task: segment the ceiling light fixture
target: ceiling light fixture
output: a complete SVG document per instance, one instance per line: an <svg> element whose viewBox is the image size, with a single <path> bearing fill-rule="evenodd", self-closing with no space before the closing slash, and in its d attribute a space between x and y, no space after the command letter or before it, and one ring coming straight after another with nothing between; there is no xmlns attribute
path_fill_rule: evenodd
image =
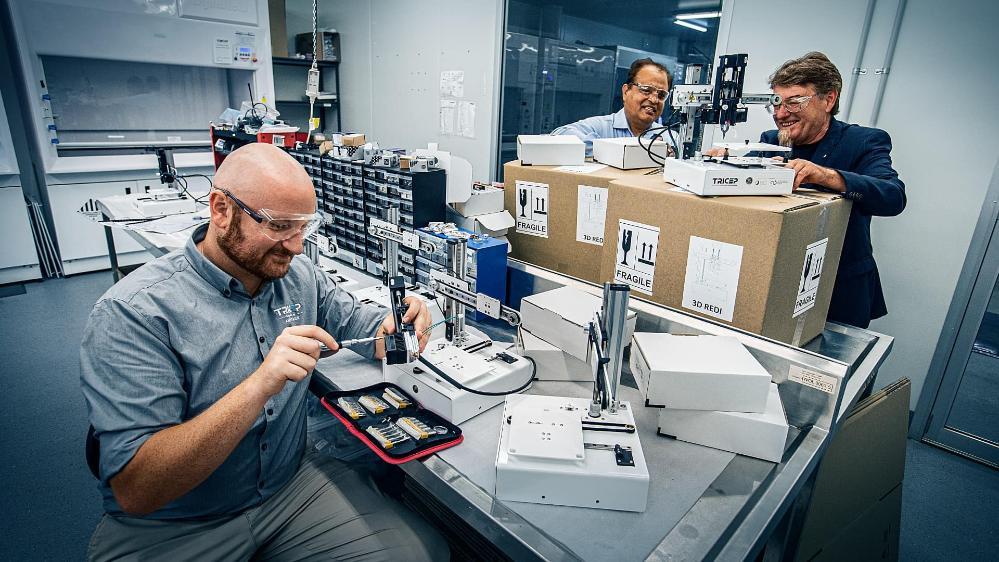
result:
<svg viewBox="0 0 999 562"><path fill-rule="evenodd" d="M703 19L718 18L722 15L720 11L715 11L713 12L703 12L682 14L678 14L674 17L678 20L686 20Z"/></svg>
<svg viewBox="0 0 999 562"><path fill-rule="evenodd" d="M696 31L703 32L707 31L706 27L681 20L674 20L673 23Z"/></svg>

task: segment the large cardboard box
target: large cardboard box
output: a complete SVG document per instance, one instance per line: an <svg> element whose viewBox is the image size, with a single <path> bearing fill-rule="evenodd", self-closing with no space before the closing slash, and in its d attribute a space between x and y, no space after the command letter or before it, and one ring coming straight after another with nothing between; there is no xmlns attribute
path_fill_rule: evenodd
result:
<svg viewBox="0 0 999 562"><path fill-rule="evenodd" d="M504 165L505 205L517 222L508 234L512 247L511 257L574 277L593 282L601 282L601 259L604 231L604 219L610 183L617 179L643 176L651 172L661 179L655 169L635 170L621 170L597 164L600 168L590 173L562 171L553 166L525 166L516 161ZM538 204L544 205L544 214L534 213ZM520 202L530 203L525 208Z"/></svg>
<svg viewBox="0 0 999 562"><path fill-rule="evenodd" d="M621 178L611 183L605 226L605 240L600 280L625 282L632 286L634 295L794 345L801 345L823 332L852 202L834 194L803 190L788 196L702 197L674 188L658 175Z"/></svg>

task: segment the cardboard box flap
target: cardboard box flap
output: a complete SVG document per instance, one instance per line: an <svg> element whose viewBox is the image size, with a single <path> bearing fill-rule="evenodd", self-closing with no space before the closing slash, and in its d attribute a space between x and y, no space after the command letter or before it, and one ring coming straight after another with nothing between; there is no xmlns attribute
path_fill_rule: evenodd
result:
<svg viewBox="0 0 999 562"><path fill-rule="evenodd" d="M515 225L515 220L508 210L500 211L500 212L476 216L474 219L488 229L494 231L511 228Z"/></svg>

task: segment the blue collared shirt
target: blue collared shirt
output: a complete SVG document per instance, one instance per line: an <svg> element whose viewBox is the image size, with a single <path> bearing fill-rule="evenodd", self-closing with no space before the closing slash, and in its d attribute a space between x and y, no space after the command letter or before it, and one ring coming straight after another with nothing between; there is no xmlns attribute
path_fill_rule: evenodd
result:
<svg viewBox="0 0 999 562"><path fill-rule="evenodd" d="M612 138L631 137L635 136L631 131L623 108L616 113L607 115L589 117L576 122L561 126L552 131L551 135L573 135L583 140L586 146L586 156L592 156L592 140L602 138ZM661 126L661 120L657 119L652 127ZM648 131L641 136L649 136Z"/></svg>
<svg viewBox="0 0 999 562"><path fill-rule="evenodd" d="M320 325L337 340L373 335L386 314L382 308L361 304L302 256L295 257L286 276L263 284L252 298L238 281L209 261L195 246L206 234L207 225L198 228L184 247L152 261L121 280L98 300L89 318L81 349L81 382L90 417L100 443L100 488L108 514L124 515L110 488L109 481L128 464L142 444L158 431L185 422L202 413L255 371L284 327L305 324ZM196 518L238 513L265 501L293 477L304 452L309 377L297 383L288 382L280 393L271 398L228 458L202 484L147 517L153 519ZM353 349L371 358L374 345Z"/></svg>

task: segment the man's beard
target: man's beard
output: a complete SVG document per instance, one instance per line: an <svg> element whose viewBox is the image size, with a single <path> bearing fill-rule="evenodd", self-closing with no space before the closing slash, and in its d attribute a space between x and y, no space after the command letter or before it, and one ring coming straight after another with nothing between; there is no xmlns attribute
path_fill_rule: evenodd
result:
<svg viewBox="0 0 999 562"><path fill-rule="evenodd" d="M287 251L277 243L274 248L256 254L248 248L244 247L245 237L240 228L242 213L237 213L231 222L228 230L219 234L217 238L218 246L229 258L247 272L264 280L271 280L283 277L290 267L290 260L285 264L275 264L270 261L270 257L275 255L293 258L295 254Z"/></svg>
<svg viewBox="0 0 999 562"><path fill-rule="evenodd" d="M778 129L778 144L783 147L789 147L789 148L794 146L793 142L788 131L784 129Z"/></svg>

